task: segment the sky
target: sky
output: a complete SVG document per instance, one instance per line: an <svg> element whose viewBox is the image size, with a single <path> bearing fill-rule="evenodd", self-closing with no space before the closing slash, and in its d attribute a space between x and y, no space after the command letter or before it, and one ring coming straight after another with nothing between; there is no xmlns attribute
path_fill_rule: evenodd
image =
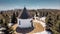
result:
<svg viewBox="0 0 60 34"><path fill-rule="evenodd" d="M0 10L5 10L18 9L23 9L25 7L28 9L60 9L60 0L0 0Z"/></svg>

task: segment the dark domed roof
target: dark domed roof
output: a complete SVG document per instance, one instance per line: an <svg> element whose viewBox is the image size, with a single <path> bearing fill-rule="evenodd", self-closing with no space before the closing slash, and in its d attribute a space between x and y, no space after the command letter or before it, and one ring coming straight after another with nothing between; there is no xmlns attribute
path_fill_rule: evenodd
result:
<svg viewBox="0 0 60 34"><path fill-rule="evenodd" d="M23 11L20 17L18 18L25 19L26 19L30 17L30 15L28 13L26 8L24 7Z"/></svg>

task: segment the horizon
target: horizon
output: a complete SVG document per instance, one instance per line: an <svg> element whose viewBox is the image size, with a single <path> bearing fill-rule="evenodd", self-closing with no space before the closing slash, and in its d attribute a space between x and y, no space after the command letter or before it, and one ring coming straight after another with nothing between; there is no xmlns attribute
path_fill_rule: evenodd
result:
<svg viewBox="0 0 60 34"><path fill-rule="evenodd" d="M60 3L59 5L60 1L60 0L0 0L0 12L2 10L6 10L19 9L23 9L25 7L28 9L56 9L60 10Z"/></svg>

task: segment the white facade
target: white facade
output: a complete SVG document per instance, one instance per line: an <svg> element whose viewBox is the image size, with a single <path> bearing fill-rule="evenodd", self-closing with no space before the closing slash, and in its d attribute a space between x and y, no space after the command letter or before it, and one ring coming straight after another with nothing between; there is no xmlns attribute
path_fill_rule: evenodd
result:
<svg viewBox="0 0 60 34"><path fill-rule="evenodd" d="M41 21L45 22L46 17L41 17L40 20L43 20Z"/></svg>
<svg viewBox="0 0 60 34"><path fill-rule="evenodd" d="M33 19L18 19L18 27L23 28L33 27L32 26L32 24L31 20Z"/></svg>

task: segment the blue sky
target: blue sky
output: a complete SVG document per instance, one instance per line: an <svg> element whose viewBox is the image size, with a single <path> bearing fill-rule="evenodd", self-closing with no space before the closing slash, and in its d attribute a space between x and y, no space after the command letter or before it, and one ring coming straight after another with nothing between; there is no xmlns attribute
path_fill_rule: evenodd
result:
<svg viewBox="0 0 60 34"><path fill-rule="evenodd" d="M24 8L24 6L28 9L60 9L60 0L0 0L0 10L5 10L16 9L20 9Z"/></svg>

